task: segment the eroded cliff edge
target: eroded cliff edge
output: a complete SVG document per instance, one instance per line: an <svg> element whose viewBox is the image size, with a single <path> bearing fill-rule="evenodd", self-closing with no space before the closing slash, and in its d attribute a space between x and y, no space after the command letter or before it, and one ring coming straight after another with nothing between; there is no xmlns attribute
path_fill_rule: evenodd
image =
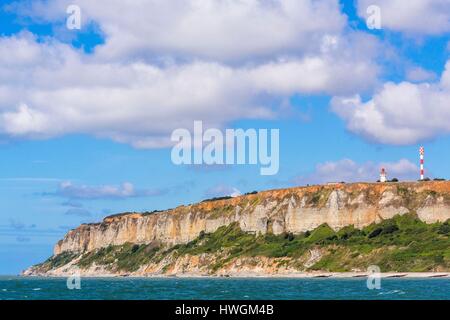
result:
<svg viewBox="0 0 450 320"><path fill-rule="evenodd" d="M54 257L68 256L67 263L49 268L36 267L26 270L25 274L64 274L64 265L67 272L85 255L101 250L129 245L143 245L167 249L179 245L187 244L207 234L213 234L221 228L233 225L241 231L255 236L268 234L279 235L296 235L311 231L326 225L333 230L337 231L349 226L359 229L405 214L413 214L421 221L429 224L446 222L450 217L450 182L424 182L373 184L363 183L300 187L280 190L266 191L224 200L209 201L187 206L181 206L171 210L149 213L126 213L107 217L100 223L83 225L69 232L54 248ZM212 264L208 259L217 260L217 251L210 256L180 257L166 256L170 261L169 265L175 265L185 259L185 264L191 264L194 258L197 270L199 264ZM141 274L167 273L170 269L162 256L159 261L153 262L154 266L133 270ZM93 265L86 266L86 273L93 274L107 272L93 261ZM311 248L303 258L304 264L321 253L313 251L321 248ZM272 261L266 261L269 269L273 271ZM190 272L188 267L182 270Z"/></svg>

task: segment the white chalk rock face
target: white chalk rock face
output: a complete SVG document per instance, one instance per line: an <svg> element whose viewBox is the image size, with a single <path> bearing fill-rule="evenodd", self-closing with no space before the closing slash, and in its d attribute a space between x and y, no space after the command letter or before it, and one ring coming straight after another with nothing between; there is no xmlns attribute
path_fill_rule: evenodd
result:
<svg viewBox="0 0 450 320"><path fill-rule="evenodd" d="M314 229L323 224L327 224L336 231L350 224L358 228L410 212L416 213L420 219L427 223L442 222L450 219L450 182L429 182L425 183L369 184L366 183L303 187L262 192L223 200L204 202L197 204L149 214L130 213L111 216L96 224L85 224L67 233L65 237L56 244L53 254L59 254L66 251L85 252L112 245L121 245L128 242L137 244L157 242L162 245L170 246L189 242L198 237L201 232L210 233L221 227L236 222L243 231L262 234L269 233L279 234L289 232L296 234Z"/></svg>

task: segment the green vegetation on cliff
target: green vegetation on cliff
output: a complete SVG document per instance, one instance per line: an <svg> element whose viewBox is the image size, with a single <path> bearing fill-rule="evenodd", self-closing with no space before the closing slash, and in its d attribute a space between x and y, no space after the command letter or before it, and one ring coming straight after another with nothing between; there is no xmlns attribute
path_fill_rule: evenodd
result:
<svg viewBox="0 0 450 320"><path fill-rule="evenodd" d="M115 272L134 272L142 266L165 262L163 270L167 270L176 260L185 256L195 256L206 255L212 257L206 269L213 273L238 258L268 257L279 260L291 267L302 271L317 270L340 272L356 270L365 271L369 265L378 265L383 272L394 271L401 272L450 271L450 222L427 224L421 221L413 214L406 214L375 224L370 225L361 230L348 226L336 232L325 224L318 227L314 230L296 235L289 233L279 235L267 234L263 235L243 232L236 223L222 227L210 234L201 233L198 238L186 244L174 246L170 248L161 248L154 244L140 245L127 243L121 246L111 246L83 254L76 262L79 267L86 268L94 264ZM47 270L65 265L78 255L71 253L63 253L48 260L39 267ZM304 263L310 259L312 250L321 253L312 263Z"/></svg>
<svg viewBox="0 0 450 320"><path fill-rule="evenodd" d="M60 254L55 256L51 257L44 262L35 266L41 270L41 272L46 272L53 269L61 267L66 265L79 256L75 253L69 252L64 252Z"/></svg>
<svg viewBox="0 0 450 320"><path fill-rule="evenodd" d="M109 266L110 271L127 271L132 272L138 270L140 266L150 263L155 255L158 251L158 247L152 244L147 245L143 244L141 245L128 243L121 246L109 246L83 255L77 264L80 267L85 268L93 264Z"/></svg>
<svg viewBox="0 0 450 320"><path fill-rule="evenodd" d="M276 235L271 234L255 236L241 231L236 224L220 228L214 233L202 236L187 244L174 247L178 255L197 255L203 253L226 252L219 260L216 269L237 257L244 256L262 256L275 258L288 257L296 259L306 254L312 249L319 249L323 252L321 259L308 269L342 272L357 269L365 270L369 265L378 265L382 271L415 271L450 270L450 227L449 222L432 224L428 225L411 214L398 216L378 224L373 224L361 230L348 226L336 232L326 225L322 225L311 232L304 233L297 235L288 234Z"/></svg>

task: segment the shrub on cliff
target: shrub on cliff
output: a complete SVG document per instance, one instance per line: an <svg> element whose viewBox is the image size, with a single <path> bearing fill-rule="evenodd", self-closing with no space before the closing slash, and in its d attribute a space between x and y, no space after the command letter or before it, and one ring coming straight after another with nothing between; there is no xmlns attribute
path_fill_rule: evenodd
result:
<svg viewBox="0 0 450 320"><path fill-rule="evenodd" d="M295 238L294 234L291 232L287 232L289 233L284 233L284 239L288 240L289 241L293 241Z"/></svg>
<svg viewBox="0 0 450 320"><path fill-rule="evenodd" d="M335 236L335 233L333 229L328 226L328 224L322 224L314 230L312 231L310 236L306 239L307 242L312 243L318 243L331 237Z"/></svg>
<svg viewBox="0 0 450 320"><path fill-rule="evenodd" d="M377 237L383 235L388 235L393 233L399 230L399 228L396 224L395 221L389 220L380 224L367 235L369 239Z"/></svg>
<svg viewBox="0 0 450 320"><path fill-rule="evenodd" d="M338 231L337 234L338 239L345 240L343 241L348 240L352 238L366 235L361 231L363 230L356 229L352 224L351 226L347 226Z"/></svg>
<svg viewBox="0 0 450 320"><path fill-rule="evenodd" d="M233 198L230 196L223 196L221 197L215 197L203 200L202 202L201 200L202 203L207 202L212 202L214 201L225 200Z"/></svg>
<svg viewBox="0 0 450 320"><path fill-rule="evenodd" d="M375 229L371 232L370 233L368 236L369 239L374 238L380 235L381 235L381 234L383 230L382 228L377 228Z"/></svg>
<svg viewBox="0 0 450 320"><path fill-rule="evenodd" d="M440 234L445 235L449 235L450 233L450 223L448 219L447 221L440 226L439 225L438 232Z"/></svg>
<svg viewBox="0 0 450 320"><path fill-rule="evenodd" d="M395 232L399 230L398 226L394 224L390 224L392 225L388 225L384 227L383 226L382 234L390 234Z"/></svg>
<svg viewBox="0 0 450 320"><path fill-rule="evenodd" d="M58 255L53 256L48 259L43 263L39 265L42 270L46 271L60 267L66 265L78 256L76 253L66 251Z"/></svg>
<svg viewBox="0 0 450 320"><path fill-rule="evenodd" d="M138 250L140 246L136 244L134 245L133 246L131 250L131 253L135 253L137 250L138 252Z"/></svg>

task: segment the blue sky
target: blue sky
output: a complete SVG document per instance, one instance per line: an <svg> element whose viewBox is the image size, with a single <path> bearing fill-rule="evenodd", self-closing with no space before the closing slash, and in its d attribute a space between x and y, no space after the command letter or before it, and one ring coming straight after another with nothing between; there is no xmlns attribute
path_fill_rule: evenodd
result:
<svg viewBox="0 0 450 320"><path fill-rule="evenodd" d="M68 1L2 1L0 16L0 274L13 274L50 256L54 245L66 232L82 223L99 221L109 214L132 211L151 211L196 202L209 197L226 195L236 190L244 192L332 181L377 181L379 168L385 165L390 176L410 181L418 178L418 147L426 147L427 176L449 178L450 136L450 62L446 70L450 49L450 9L445 1L422 1L419 7L397 13L396 1L280 1L273 5L260 1L218 3L212 0L203 6L171 1L142 3L136 7L127 7L119 1L70 1L80 6L82 17L81 30L67 30L66 25ZM275 176L261 176L256 165L204 166L175 166L171 160L170 134L175 128L192 126L193 120L202 120L206 126L220 128L272 128L280 130L280 170ZM369 30L366 25L365 7L376 3L381 9L381 30Z"/></svg>

